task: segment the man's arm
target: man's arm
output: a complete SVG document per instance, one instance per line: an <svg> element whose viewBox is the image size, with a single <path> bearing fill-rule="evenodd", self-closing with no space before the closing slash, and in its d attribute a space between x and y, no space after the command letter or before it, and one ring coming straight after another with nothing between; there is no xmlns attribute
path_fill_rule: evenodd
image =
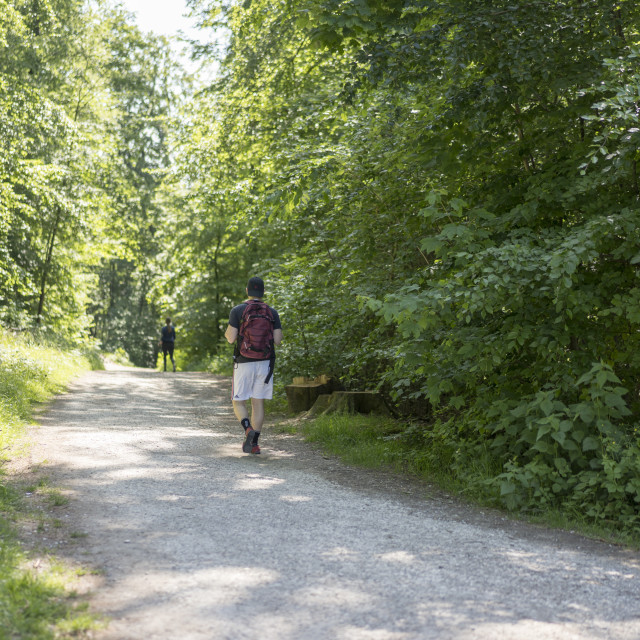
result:
<svg viewBox="0 0 640 640"><path fill-rule="evenodd" d="M229 324L225 332L225 337L230 344L232 344L236 341L238 334L238 328L233 327Z"/></svg>
<svg viewBox="0 0 640 640"><path fill-rule="evenodd" d="M273 334L274 343L275 345L279 345L281 343L283 335L282 333L282 329L274 329Z"/></svg>

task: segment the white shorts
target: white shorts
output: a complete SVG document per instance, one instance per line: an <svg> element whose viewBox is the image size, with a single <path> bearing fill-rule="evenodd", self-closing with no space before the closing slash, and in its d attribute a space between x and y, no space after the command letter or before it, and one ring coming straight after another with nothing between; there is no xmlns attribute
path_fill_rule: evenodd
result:
<svg viewBox="0 0 640 640"><path fill-rule="evenodd" d="M269 360L260 361L241 363L235 363L232 384L232 401L244 401L251 398L262 399L272 399L273 389L273 377L272 375L268 383L264 382L269 372Z"/></svg>

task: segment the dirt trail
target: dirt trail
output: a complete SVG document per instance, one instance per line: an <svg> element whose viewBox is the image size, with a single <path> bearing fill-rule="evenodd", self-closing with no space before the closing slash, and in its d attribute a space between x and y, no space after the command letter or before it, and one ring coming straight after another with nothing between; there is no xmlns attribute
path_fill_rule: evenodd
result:
<svg viewBox="0 0 640 640"><path fill-rule="evenodd" d="M248 456L241 452L241 432L229 408L228 380L195 373L164 374L129 369L90 373L75 383L70 391L52 404L33 431L35 443L30 460L71 498L68 505L55 508L64 525L49 541L61 557L99 570L99 575L84 579L92 589L91 606L111 619L109 627L95 636L103 640L240 640L446 640L638 639L640 635L640 555L578 537L512 522L496 514L463 507L441 496L424 497L424 489L407 480L346 468L316 452L294 437L263 434L263 456Z"/></svg>

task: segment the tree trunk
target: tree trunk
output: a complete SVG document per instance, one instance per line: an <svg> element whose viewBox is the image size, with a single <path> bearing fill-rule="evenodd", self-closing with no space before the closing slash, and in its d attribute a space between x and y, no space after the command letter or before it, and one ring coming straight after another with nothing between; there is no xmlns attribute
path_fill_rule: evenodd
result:
<svg viewBox="0 0 640 640"><path fill-rule="evenodd" d="M336 391L328 395L320 395L307 415L312 416L333 413L357 413L368 414L389 415L389 411L381 395L375 391Z"/></svg>
<svg viewBox="0 0 640 640"><path fill-rule="evenodd" d="M293 384L285 386L285 390L290 410L294 413L298 413L308 411L314 404L320 395L325 394L330 394L332 391L332 385L330 379L319 378L312 380L294 378Z"/></svg>
<svg viewBox="0 0 640 640"><path fill-rule="evenodd" d="M217 349L222 339L221 324L225 319L219 317L220 309L220 283L219 262L218 257L222 242L222 237L220 233L218 233L216 239L216 246L213 259L214 261L214 277L216 296L215 300L216 302L216 313L217 315L215 323L215 344Z"/></svg>
<svg viewBox="0 0 640 640"><path fill-rule="evenodd" d="M56 237L61 215L60 207L58 206L56 210L56 214L51 232L47 244L47 250L43 266L38 307L36 317L36 322L38 326L40 325L43 311L49 270L50 268Z"/></svg>

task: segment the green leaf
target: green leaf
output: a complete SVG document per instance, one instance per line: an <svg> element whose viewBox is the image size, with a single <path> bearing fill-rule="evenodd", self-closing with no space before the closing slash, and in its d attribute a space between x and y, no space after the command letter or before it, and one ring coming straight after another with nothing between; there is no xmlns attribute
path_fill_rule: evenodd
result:
<svg viewBox="0 0 640 640"><path fill-rule="evenodd" d="M596 416L591 403L585 403L581 403L576 406L576 413L585 424L590 424L594 421Z"/></svg>
<svg viewBox="0 0 640 640"><path fill-rule="evenodd" d="M441 249L443 243L439 238L435 237L431 237L425 238L421 241L421 250L428 253L435 252Z"/></svg>
<svg viewBox="0 0 640 640"><path fill-rule="evenodd" d="M500 484L500 495L503 496L509 495L514 493L516 488L515 484L507 480L503 480Z"/></svg>
<svg viewBox="0 0 640 640"><path fill-rule="evenodd" d="M598 450L600 446L599 440L590 436L585 438L582 442L582 452L593 451Z"/></svg>
<svg viewBox="0 0 640 640"><path fill-rule="evenodd" d="M547 395L539 405L545 416L549 416L553 412L553 408L554 408L552 399Z"/></svg>

